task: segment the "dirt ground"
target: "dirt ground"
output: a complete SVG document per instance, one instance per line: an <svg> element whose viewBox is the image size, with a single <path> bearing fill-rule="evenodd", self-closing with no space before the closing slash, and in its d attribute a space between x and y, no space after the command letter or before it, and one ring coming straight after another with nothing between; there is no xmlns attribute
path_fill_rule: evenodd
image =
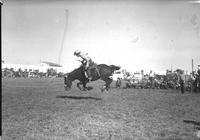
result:
<svg viewBox="0 0 200 140"><path fill-rule="evenodd" d="M88 84L94 87L94 89L87 91L81 91L75 87L75 83L70 91L65 91L63 85L63 79L26 79L20 78L18 79L2 79L2 140L86 140L198 140L197 136L197 132L200 127L200 94L190 93L181 94L180 91L166 90L142 89L117 89L112 85L111 90L102 93L99 88L103 85L103 81L99 81Z"/></svg>

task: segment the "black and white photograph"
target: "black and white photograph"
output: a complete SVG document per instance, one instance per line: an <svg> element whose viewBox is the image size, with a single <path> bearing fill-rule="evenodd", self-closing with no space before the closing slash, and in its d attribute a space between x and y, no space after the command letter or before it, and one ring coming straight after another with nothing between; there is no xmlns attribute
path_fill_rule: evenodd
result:
<svg viewBox="0 0 200 140"><path fill-rule="evenodd" d="M68 0L1 0L1 83L1 102L2 130L0 139L5 140L200 140L200 0L194 0Z"/></svg>

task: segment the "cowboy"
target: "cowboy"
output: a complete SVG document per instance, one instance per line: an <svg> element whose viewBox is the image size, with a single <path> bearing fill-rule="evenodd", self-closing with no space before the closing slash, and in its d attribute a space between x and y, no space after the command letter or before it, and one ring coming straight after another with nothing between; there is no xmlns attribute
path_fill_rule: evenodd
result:
<svg viewBox="0 0 200 140"><path fill-rule="evenodd" d="M185 90L184 83L185 85L185 78L184 71L182 70L177 70L178 80L180 85L181 91L182 95L183 94Z"/></svg>
<svg viewBox="0 0 200 140"><path fill-rule="evenodd" d="M152 70L150 70L149 76L150 86L151 88L155 88L153 87L154 85L153 86L154 75Z"/></svg>
<svg viewBox="0 0 200 140"><path fill-rule="evenodd" d="M90 82L92 78L91 75L90 66L91 66L93 62L91 58L87 56L88 55L78 50L77 49L74 53L75 56L80 57L84 60L82 61L85 61L86 65L85 63L85 71L86 75L89 80Z"/></svg>
<svg viewBox="0 0 200 140"><path fill-rule="evenodd" d="M197 70L197 74L200 75L200 65L198 65Z"/></svg>
<svg viewBox="0 0 200 140"><path fill-rule="evenodd" d="M197 86L197 92L200 92L200 65L198 65L196 78Z"/></svg>

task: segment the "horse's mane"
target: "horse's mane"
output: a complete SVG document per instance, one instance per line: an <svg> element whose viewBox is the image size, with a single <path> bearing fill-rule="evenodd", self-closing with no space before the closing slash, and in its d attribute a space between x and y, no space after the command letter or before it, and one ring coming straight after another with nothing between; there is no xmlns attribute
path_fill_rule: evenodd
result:
<svg viewBox="0 0 200 140"><path fill-rule="evenodd" d="M68 73L68 77L72 78L77 75L75 74L80 71L82 71L83 67L83 65L82 65L77 68Z"/></svg>

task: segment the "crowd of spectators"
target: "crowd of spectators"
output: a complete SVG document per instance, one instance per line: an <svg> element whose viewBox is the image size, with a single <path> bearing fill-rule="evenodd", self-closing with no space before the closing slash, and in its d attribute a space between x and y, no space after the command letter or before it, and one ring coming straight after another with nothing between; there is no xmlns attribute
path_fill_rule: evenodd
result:
<svg viewBox="0 0 200 140"><path fill-rule="evenodd" d="M64 77L64 73L61 72L57 73L56 70L55 70L52 68L47 69L47 71L45 72L41 72L38 70L31 70L33 69L27 70L28 69L23 70L19 68L18 70L14 70L13 68L4 68L3 70L2 68L2 73L1 77L4 78L21 78L19 77L28 78L35 78L50 77Z"/></svg>
<svg viewBox="0 0 200 140"><path fill-rule="evenodd" d="M143 70L141 70L140 75L141 75L138 79L137 73L132 74L132 75L128 72L123 72L124 77L118 77L116 83L116 87L118 87L118 88L122 85L122 81L125 81L125 88L142 88L161 89L180 89L182 94L183 93L186 91L195 92L200 92L200 68L196 71L194 71L189 74L185 73L183 70L179 69L178 69L174 71L167 70L166 72L167 73L162 75L153 73L152 69L149 73L146 74L145 75Z"/></svg>

